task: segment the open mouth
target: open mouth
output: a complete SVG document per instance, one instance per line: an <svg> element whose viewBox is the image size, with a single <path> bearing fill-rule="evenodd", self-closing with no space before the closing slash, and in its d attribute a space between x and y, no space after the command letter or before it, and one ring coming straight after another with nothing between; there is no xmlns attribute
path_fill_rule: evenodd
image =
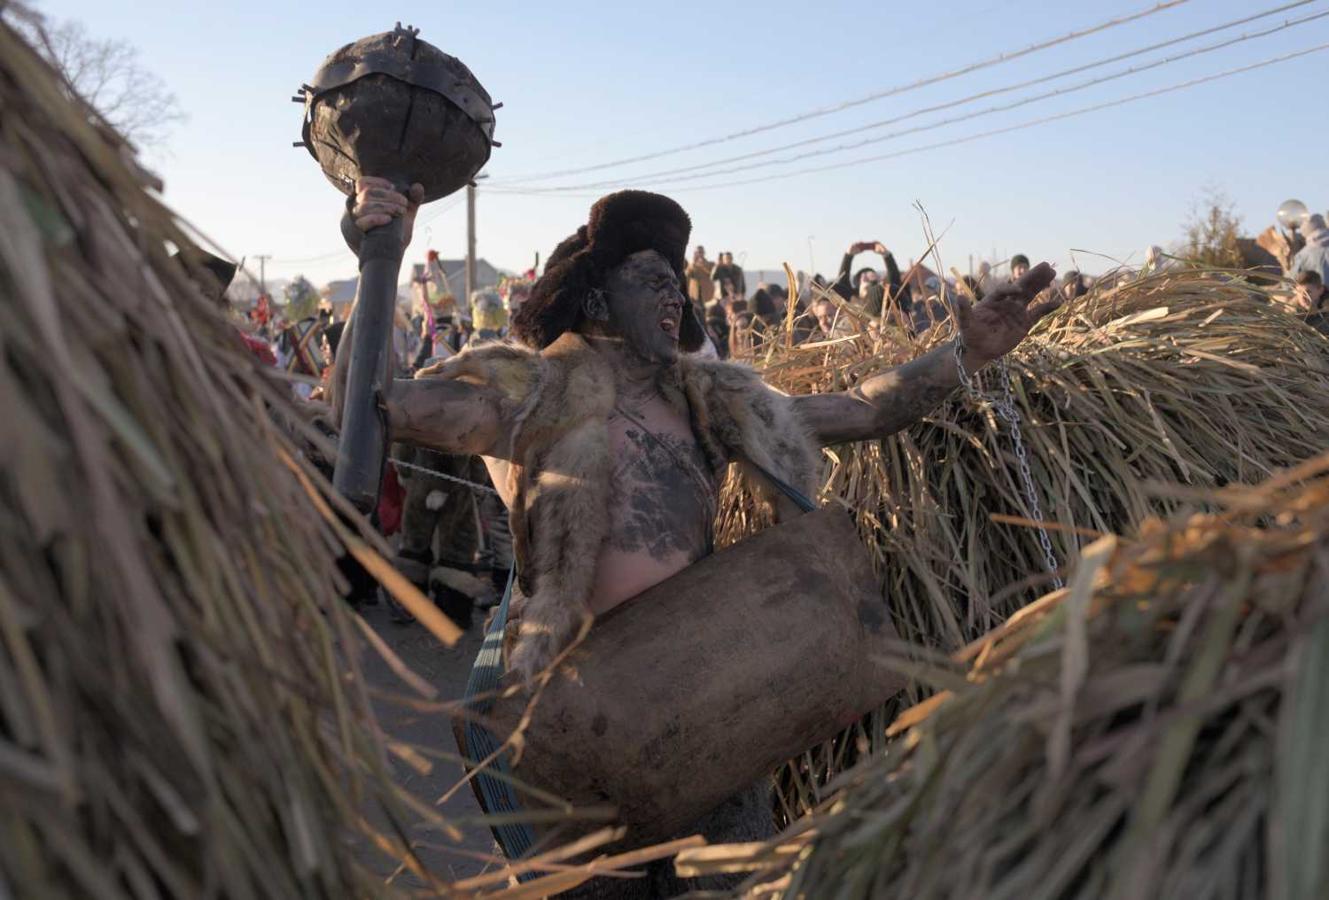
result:
<svg viewBox="0 0 1329 900"><path fill-rule="evenodd" d="M660 319L659 326L664 332L675 338L678 336L679 322L680 317L678 313L667 313Z"/></svg>

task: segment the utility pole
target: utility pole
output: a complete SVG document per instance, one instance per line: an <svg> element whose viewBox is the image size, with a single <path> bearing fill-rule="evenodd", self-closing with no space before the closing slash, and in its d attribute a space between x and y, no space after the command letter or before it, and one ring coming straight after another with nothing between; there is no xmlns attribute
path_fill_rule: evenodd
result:
<svg viewBox="0 0 1329 900"><path fill-rule="evenodd" d="M462 303L469 304L475 284L476 274L476 226L475 209L476 187L473 181L466 187L467 225L467 249L464 273L465 295L460 299Z"/></svg>
<svg viewBox="0 0 1329 900"><path fill-rule="evenodd" d="M254 257L259 261L260 269L260 293L266 295L265 265L267 260L272 258L270 254L259 254Z"/></svg>
<svg viewBox="0 0 1329 900"><path fill-rule="evenodd" d="M465 295L462 299L463 304L469 304L472 293L476 287L476 182L487 177L487 175L477 175L475 179L467 185L467 250L465 266Z"/></svg>

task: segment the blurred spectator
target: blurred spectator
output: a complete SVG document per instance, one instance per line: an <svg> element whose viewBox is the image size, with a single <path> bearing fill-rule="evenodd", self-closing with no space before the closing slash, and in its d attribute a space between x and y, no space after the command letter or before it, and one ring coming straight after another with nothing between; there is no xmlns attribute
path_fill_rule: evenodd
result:
<svg viewBox="0 0 1329 900"><path fill-rule="evenodd" d="M719 261L712 272L712 276L717 296L721 299L731 296L746 297L746 286L744 273L741 268L734 263L732 252L722 252L719 257Z"/></svg>
<svg viewBox="0 0 1329 900"><path fill-rule="evenodd" d="M905 315L910 313L910 294L902 289L901 274L893 254L879 241L871 242L856 242L849 247L842 260L840 269L833 289L846 300L852 301L857 298L867 314L878 319L891 306L898 306ZM886 282L880 291L871 288L880 281L878 273L870 267L861 268L851 274L855 256L870 250L881 255L885 264Z"/></svg>
<svg viewBox="0 0 1329 900"><path fill-rule="evenodd" d="M1322 285L1329 282L1329 229L1323 216L1319 214L1311 214L1301 229L1301 233L1305 240L1305 245L1294 257L1290 273L1294 278L1302 272L1310 271L1318 274Z"/></svg>
<svg viewBox="0 0 1329 900"><path fill-rule="evenodd" d="M1084 296L1089 290L1084 277L1079 271L1070 270L1063 277L1061 291L1066 300L1072 300Z"/></svg>
<svg viewBox="0 0 1329 900"><path fill-rule="evenodd" d="M705 248L701 245L696 245L692 260L684 273L687 280L687 293L690 298L703 306L713 300L715 295L715 283L712 278L713 265L705 256Z"/></svg>
<svg viewBox="0 0 1329 900"><path fill-rule="evenodd" d="M1298 302L1308 311L1305 317L1305 322L1329 337L1329 291L1327 291L1323 280L1318 273L1304 269L1296 275L1297 295Z"/></svg>

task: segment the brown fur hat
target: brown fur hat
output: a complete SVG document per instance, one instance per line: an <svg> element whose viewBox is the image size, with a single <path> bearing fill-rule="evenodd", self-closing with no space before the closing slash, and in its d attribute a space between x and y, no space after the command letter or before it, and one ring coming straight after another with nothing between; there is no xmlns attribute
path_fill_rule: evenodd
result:
<svg viewBox="0 0 1329 900"><path fill-rule="evenodd" d="M634 253L654 249L667 259L682 283L686 263L685 252L692 222L678 203L660 194L627 189L601 198L592 206L588 223L558 245L547 261L543 276L534 284L529 297L511 321L512 336L528 346L542 350L566 331L573 330L581 319L584 299L589 291L602 285L608 271ZM685 352L700 349L705 334L692 306L684 299L679 345Z"/></svg>

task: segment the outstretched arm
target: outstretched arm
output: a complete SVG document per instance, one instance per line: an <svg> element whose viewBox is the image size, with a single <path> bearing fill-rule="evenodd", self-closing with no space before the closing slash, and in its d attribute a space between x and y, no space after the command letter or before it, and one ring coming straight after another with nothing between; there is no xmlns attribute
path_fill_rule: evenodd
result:
<svg viewBox="0 0 1329 900"><path fill-rule="evenodd" d="M938 407L959 384L952 344L947 344L913 361L869 379L847 391L797 397L794 402L822 445L881 438L907 427ZM1030 270L1017 284L994 292L975 306L963 298L956 298L957 319L965 348L963 360L966 371L972 372L1012 350L1036 322L1061 304L1060 297L1030 306L1031 300L1053 280L1056 272L1045 262Z"/></svg>
<svg viewBox="0 0 1329 900"><path fill-rule="evenodd" d="M508 430L502 411L502 397L497 390L466 382L440 378L408 379L394 380L391 396L385 402L391 439L454 454L468 454L507 458Z"/></svg>

